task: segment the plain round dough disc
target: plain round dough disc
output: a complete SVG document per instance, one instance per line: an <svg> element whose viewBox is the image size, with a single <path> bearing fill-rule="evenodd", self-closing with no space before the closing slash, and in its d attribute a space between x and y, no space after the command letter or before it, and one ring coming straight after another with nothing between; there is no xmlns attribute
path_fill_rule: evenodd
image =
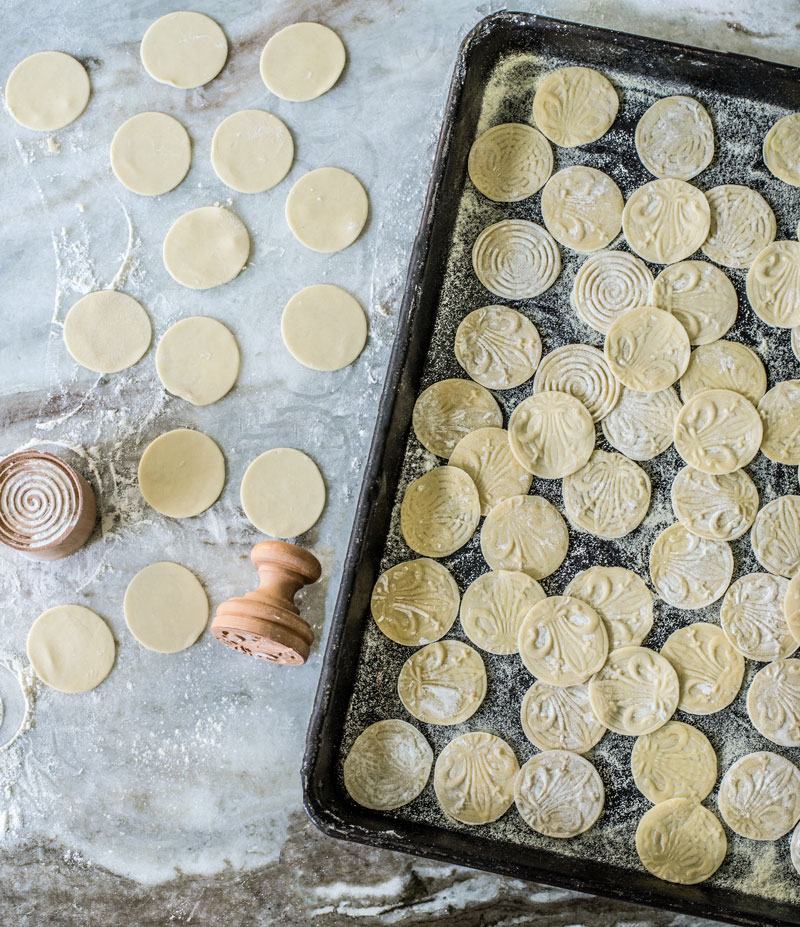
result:
<svg viewBox="0 0 800 927"><path fill-rule="evenodd" d="M149 444L141 458L138 469L139 486L145 501L161 514L176 518L187 518L200 514L215 502L223 489L225 478L225 460L217 444L203 433L189 429L177 429L162 434Z"/></svg>
<svg viewBox="0 0 800 927"><path fill-rule="evenodd" d="M352 363L359 356L365 345L367 336L367 320L363 309L358 301L341 287L328 284L317 284L302 289L291 298L284 309L281 321L281 332L284 343L294 358L303 365L312 369L324 371L338 370Z"/></svg>
<svg viewBox="0 0 800 927"><path fill-rule="evenodd" d="M289 448L276 448L261 454L248 467L241 484L241 503L247 517L259 531L277 538L289 538L301 535L314 526L322 513L326 499L326 490L322 476L315 462L301 451Z"/></svg>
<svg viewBox="0 0 800 927"><path fill-rule="evenodd" d="M115 659L115 642L107 623L92 610L77 604L52 607L40 615L29 630L27 641L27 655L38 677L49 686L63 692L72 693L85 692L98 686L110 673Z"/></svg>
<svg viewBox="0 0 800 927"><path fill-rule="evenodd" d="M41 131L53 131L67 126L80 116L86 107L90 94L90 84L88 74L79 61L67 54L55 51L46 51L34 54L24 59L12 71L6 83L5 98L6 105L13 118L24 127Z"/></svg>
<svg viewBox="0 0 800 927"><path fill-rule="evenodd" d="M343 250L352 244L359 236L367 220L369 205L366 191L357 178L345 170L334 167L324 167L308 172L294 184L288 196L285 209L286 219L291 231L302 244L314 251L328 253Z"/></svg>
<svg viewBox="0 0 800 927"><path fill-rule="evenodd" d="M208 599L202 584L190 570L180 564L164 561L151 564L137 573L127 587L123 604L126 623L133 636L146 648L161 653L174 653L190 647L205 629L209 613Z"/></svg>
<svg viewBox="0 0 800 927"><path fill-rule="evenodd" d="M240 352L235 338L229 329L217 320L208 317L196 316L183 319L171 326L161 338L156 353L156 368L162 383L168 391L198 406L204 406L214 402L226 395L236 382L240 365Z"/></svg>
<svg viewBox="0 0 800 927"><path fill-rule="evenodd" d="M115 134L111 144L110 155L111 166L118 180L131 191L141 195L152 196L163 194L176 187L185 178L191 163L191 143L188 133L178 120L162 112L143 112L132 117L122 124Z"/></svg>
<svg viewBox="0 0 800 927"><path fill-rule="evenodd" d="M192 289L207 289L227 283L238 275L248 260L250 249L250 239L246 227L236 215L223 207L208 206L194 209L178 218L168 232L163 245L163 258L166 269L177 282Z"/></svg>
<svg viewBox="0 0 800 927"><path fill-rule="evenodd" d="M178 11L166 15L153 22L144 34L140 47L141 60L148 74L156 80L184 90L199 87L209 82L222 70L228 56L228 43L223 31L215 21L200 12Z"/></svg>
<svg viewBox="0 0 800 927"><path fill-rule="evenodd" d="M299 102L315 99L331 89L337 82L345 65L346 53L342 41L334 31L322 24L311 22L299 22L284 28L270 38L265 46L260 59L260 73L266 87L282 99Z"/></svg>
<svg viewBox="0 0 800 927"><path fill-rule="evenodd" d="M224 119L215 130L212 141L211 156L212 165L218 177L229 187L242 193L259 193L270 189L283 180L291 167L294 156L294 145L291 133L281 119L265 111L257 109L248 109L233 114Z"/></svg>
<svg viewBox="0 0 800 927"><path fill-rule="evenodd" d="M132 366L142 357L149 347L152 335L151 323L146 311L135 299L121 292L110 290L104 290L88 294L76 302L69 311L65 319L63 332L66 347L73 358L84 367L102 374L117 372Z"/></svg>

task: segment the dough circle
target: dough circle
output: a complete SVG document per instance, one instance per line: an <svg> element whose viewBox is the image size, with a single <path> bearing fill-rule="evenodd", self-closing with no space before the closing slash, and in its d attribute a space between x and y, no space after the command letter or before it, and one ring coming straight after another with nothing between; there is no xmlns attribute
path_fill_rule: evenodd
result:
<svg viewBox="0 0 800 927"><path fill-rule="evenodd" d="M311 369L323 371L339 370L354 362L363 350L368 334L367 318L361 304L343 288L329 284L319 284L306 287L294 295L285 306L281 320L281 332L284 343L291 354L298 362Z"/></svg>
<svg viewBox="0 0 800 927"><path fill-rule="evenodd" d="M571 596L562 595L544 598L529 609L519 629L518 643L521 660L532 675L552 685L569 686L586 682L590 676L602 668L608 654L608 637L604 622L596 611L584 602Z"/></svg>
<svg viewBox="0 0 800 927"><path fill-rule="evenodd" d="M454 350L457 361L472 379L488 389L504 390L519 386L532 376L542 356L542 343L537 329L528 318L510 307L491 305L472 310L461 322L456 332Z"/></svg>
<svg viewBox="0 0 800 927"><path fill-rule="evenodd" d="M763 429L761 419L753 404L740 393L725 389L712 389L698 393L686 403L676 418L674 440L677 451L687 464L705 473L714 474L728 474L752 462L761 445Z"/></svg>
<svg viewBox="0 0 800 927"><path fill-rule="evenodd" d="M739 835L758 841L777 840L786 835L800 818L800 770L789 760L773 752L763 751L746 755L731 766L724 776L719 790L718 805L723 818L730 828Z"/></svg>
<svg viewBox="0 0 800 927"><path fill-rule="evenodd" d="M546 355L539 365L534 381L534 392L557 392L568 393L581 402L592 417L594 422L599 422L609 414L618 403L622 386L612 373L602 351L590 345L579 343L562 345Z"/></svg>
<svg viewBox="0 0 800 927"><path fill-rule="evenodd" d="M659 879L679 884L692 885L705 881L713 875L721 865L727 853L727 840L723 827L713 813L692 799L678 797L657 804L642 817L637 828L635 840L637 852L645 868Z"/></svg>
<svg viewBox="0 0 800 927"><path fill-rule="evenodd" d="M654 615L653 598L644 581L633 571L620 567L594 566L577 574L569 583L564 594L575 597L589 604L603 618L608 634L610 651L631 645L640 645L652 628Z"/></svg>
<svg viewBox="0 0 800 927"><path fill-rule="evenodd" d="M555 507L541 496L519 495L505 500L494 507L484 521L480 537L481 552L492 570L521 570L536 580L540 580L556 571L565 559L569 543L568 530L563 518Z"/></svg>
<svg viewBox="0 0 800 927"><path fill-rule="evenodd" d="M587 463L595 447L595 430L591 415L580 401L568 393L555 391L545 391L529 396L517 405L510 417L508 429L511 449L518 462L530 472L541 478L551 479L564 477L578 470Z"/></svg>
<svg viewBox="0 0 800 927"><path fill-rule="evenodd" d="M767 378L763 363L752 349L737 342L721 340L702 345L692 352L688 366L680 381L680 390L683 401L687 402L703 390L724 389L740 393L754 405L758 404L767 387Z"/></svg>
<svg viewBox="0 0 800 927"><path fill-rule="evenodd" d="M640 160L647 170L659 178L675 178L686 181L700 173L710 164L714 154L714 132L712 123L707 111L696 99L686 96L678 95L659 99L644 113L637 124L635 132L635 144Z"/></svg>
<svg viewBox="0 0 800 927"><path fill-rule="evenodd" d="M725 633L719 626L704 622L697 622L679 628L670 635L661 650L661 655L669 661L677 673L680 690L678 708L686 713L696 715L710 715L725 708L735 699L741 687L745 666L743 656L731 643Z"/></svg>
<svg viewBox="0 0 800 927"><path fill-rule="evenodd" d="M759 563L771 573L790 578L795 576L800 570L800 495L785 495L777 498L762 508L757 515L751 533L751 541L754 553Z"/></svg>
<svg viewBox="0 0 800 927"><path fill-rule="evenodd" d="M519 764L511 747L501 738L486 732L472 732L454 738L443 750L436 762L434 777L434 789L440 805L446 814L465 824L474 825L489 823L501 817L514 802L514 784L519 771Z"/></svg>
<svg viewBox="0 0 800 927"><path fill-rule="evenodd" d="M582 530L603 538L612 539L624 537L637 528L649 510L651 498L651 480L644 470L621 454L595 450L587 463L579 470L563 479L563 497L565 510L571 523Z"/></svg>
<svg viewBox="0 0 800 927"><path fill-rule="evenodd" d="M689 339L685 329L675 316L664 310L650 306L643 306L626 311L617 318L607 332L604 344L605 357L614 376L629 388L643 392L658 392L667 388L680 378L688 366L691 351Z"/></svg>
<svg viewBox="0 0 800 927"><path fill-rule="evenodd" d="M792 113L781 118L771 127L764 140L763 147L763 156L765 164L772 174L781 180L793 186L800 186L800 113Z"/></svg>
<svg viewBox="0 0 800 927"><path fill-rule="evenodd" d="M749 268L746 279L746 295L756 313L764 322L774 327L791 328L800 324L800 242L791 240L778 240L769 244L759 253Z"/></svg>
<svg viewBox="0 0 800 927"><path fill-rule="evenodd" d="M709 234L702 247L703 253L715 262L731 268L746 268L750 266L760 251L775 239L777 227L774 212L760 193L748 187L734 184L723 184L705 192L711 211Z"/></svg>
<svg viewBox="0 0 800 927"><path fill-rule="evenodd" d="M793 865L798 874L800 874L800 825L794 829L790 844L790 857Z"/></svg>
<svg viewBox="0 0 800 927"><path fill-rule="evenodd" d="M675 608L689 610L704 608L723 596L731 582L734 566L733 556L729 543L699 537L691 533L680 522L663 529L651 548L649 563L651 579L660 597Z"/></svg>
<svg viewBox="0 0 800 927"><path fill-rule="evenodd" d="M264 110L248 109L231 114L222 121L214 132L211 149L211 162L215 172L222 182L236 191L251 194L267 191L282 181L292 166L294 155L294 146L291 133L281 119Z"/></svg>
<svg viewBox="0 0 800 927"><path fill-rule="evenodd" d="M345 48L340 38L332 29L316 22L299 22L288 26L274 34L265 45L260 60L260 73L265 86L280 98L295 102L303 102L318 98L336 84L344 68L346 56Z"/></svg>
<svg viewBox="0 0 800 927"><path fill-rule="evenodd" d="M343 764L344 785L352 799L368 809L384 811L396 809L414 800L423 790L428 781L433 763L433 751L424 736L410 724L400 719L378 721L366 728L356 739Z"/></svg>
<svg viewBox="0 0 800 927"><path fill-rule="evenodd" d="M163 561L151 564L138 572L127 586L123 606L126 623L132 635L146 648L161 653L174 653L187 649L199 638L206 626L209 614L208 598L202 584L192 572L182 565L172 562Z"/></svg>
<svg viewBox="0 0 800 927"><path fill-rule="evenodd" d="M65 693L78 693L88 691L99 685L110 674L115 658L115 642L107 623L91 609L77 605L64 605L51 608L42 613L31 626L27 639L27 655L38 677L49 686Z"/></svg>
<svg viewBox="0 0 800 927"><path fill-rule="evenodd" d="M335 167L324 167L310 171L295 182L287 198L285 210L286 219L290 229L299 242L311 250L323 253L337 252L350 246L357 240L368 218L369 204L367 193L358 179L348 171Z"/></svg>
<svg viewBox="0 0 800 927"><path fill-rule="evenodd" d="M673 481L671 491L672 508L678 521L693 534L716 541L732 541L744 535L751 527L758 511L759 498L755 483L744 470L737 470L729 474L707 474L688 466L678 472Z"/></svg>
<svg viewBox="0 0 800 927"><path fill-rule="evenodd" d="M491 653L504 655L518 652L519 629L525 616L533 605L545 598L545 594L538 582L523 572L501 570L483 574L468 587L462 598L460 616L462 626L468 638L478 647Z"/></svg>
<svg viewBox="0 0 800 927"><path fill-rule="evenodd" d="M620 399L616 407L601 423L604 436L610 445L630 458L639 461L652 459L662 453L674 443L674 422L681 408L681 403L672 387L655 392L642 392L623 387Z"/></svg>
<svg viewBox="0 0 800 927"><path fill-rule="evenodd" d="M685 328L692 345L704 345L718 340L730 329L736 320L738 309L737 295L733 285L722 270L704 261L692 260L675 263L663 269L655 279L651 295L652 304L673 314Z"/></svg>
<svg viewBox="0 0 800 927"><path fill-rule="evenodd" d="M766 738L776 744L787 747L800 747L800 659L783 659L768 664L758 671L752 681L747 698L747 711L753 726Z"/></svg>
<svg viewBox="0 0 800 927"><path fill-rule="evenodd" d="M626 202L622 218L623 232L632 250L646 260L656 263L670 264L685 259L698 250L707 238L710 224L710 207L704 194L697 188L682 180L669 178L652 181L634 191Z"/></svg>
<svg viewBox="0 0 800 927"><path fill-rule="evenodd" d="M446 557L462 547L469 541L477 527L480 517L480 502L478 492L471 478L461 469L449 466L439 466L411 483L406 490L401 507L401 533L408 546L418 554L428 557Z"/></svg>
<svg viewBox="0 0 800 927"><path fill-rule="evenodd" d="M605 792L601 778L593 765L583 757L569 751L557 749L536 754L523 765L515 782L514 795L517 810L531 829L546 836L563 839L574 837L592 827L602 812L605 801Z"/></svg>
<svg viewBox="0 0 800 927"><path fill-rule="evenodd" d="M613 179L603 172L584 165L575 165L561 170L549 179L542 192L541 205L544 224L552 236L562 245L579 252L591 252L605 247L616 238L621 229L624 201L621 191Z"/></svg>
<svg viewBox="0 0 800 927"><path fill-rule="evenodd" d="M202 290L222 285L234 279L241 271L247 262L250 251L250 239L247 229L236 215L223 207L209 206L195 209L179 217L170 228L164 241L163 250L163 259L166 269L177 282L191 289Z"/></svg>
<svg viewBox="0 0 800 927"><path fill-rule="evenodd" d="M426 450L440 457L449 458L460 440L473 431L486 428L499 428L502 424L502 413L494 397L483 387L476 383L463 379L453 378L436 382L422 392L415 403L412 415L412 426L416 437Z"/></svg>
<svg viewBox="0 0 800 927"><path fill-rule="evenodd" d="M577 272L571 293L571 304L581 319L588 325L602 334L606 334L614 321L625 311L648 304L653 284L653 276L646 264L637 256L625 251L604 251L590 256Z"/></svg>
<svg viewBox="0 0 800 927"><path fill-rule="evenodd" d="M631 765L634 781L640 792L654 804L676 798L686 798L699 802L704 800L713 789L717 776L717 761L715 752L707 737L699 730L683 722L671 721L656 731L637 738L631 756Z"/></svg>
<svg viewBox="0 0 800 927"><path fill-rule="evenodd" d="M11 115L18 123L27 128L40 131L54 131L69 125L82 114L88 103L91 89L88 75L82 64L70 55L55 51L44 51L28 56L16 65L8 78L5 89L5 103Z"/></svg>
<svg viewBox="0 0 800 927"><path fill-rule="evenodd" d="M274 448L263 453L250 463L242 480L240 494L241 504L247 518L262 533L280 538L290 538L304 534L316 524L322 513L326 502L326 490L324 480L316 463L301 451L290 448Z"/></svg>
<svg viewBox="0 0 800 927"><path fill-rule="evenodd" d="M118 180L132 192L147 196L161 195L178 186L187 174L191 163L191 143L187 131L179 121L162 112L143 112L132 117L122 124L113 137L110 149L110 160L112 169Z"/></svg>
<svg viewBox="0 0 800 927"><path fill-rule="evenodd" d="M160 380L167 390L197 406L205 406L217 401L227 394L234 385L238 376L240 364L240 353L235 337L227 327L217 320L202 316L194 316L177 321L162 336L156 352L156 367Z"/></svg>
<svg viewBox="0 0 800 927"><path fill-rule="evenodd" d="M176 518L188 518L202 513L216 501L222 491L225 480L225 460L217 444L203 433L189 429L177 429L162 434L148 445L139 461L138 472L139 487L146 502L161 514Z"/></svg>
<svg viewBox="0 0 800 927"><path fill-rule="evenodd" d="M135 299L123 293L112 290L103 290L90 293L78 300L70 309L65 319L63 333L65 344L70 354L77 363L95 372L105 374L120 371L135 365L148 349L152 336L152 327L146 311Z"/></svg>
<svg viewBox="0 0 800 927"><path fill-rule="evenodd" d="M485 228L476 238L472 251L472 262L474 271L479 281L493 294L509 300L520 300L539 296L554 284L561 271L561 258L556 242L545 228L525 219L504 219Z"/></svg>
<svg viewBox="0 0 800 927"><path fill-rule="evenodd" d="M450 573L444 566L427 557L401 563L382 573L376 582L371 595L371 614L378 628L391 640L401 645L417 647L438 640L448 632L458 616L460 597L458 586Z"/></svg>
<svg viewBox="0 0 800 927"><path fill-rule="evenodd" d="M150 25L142 38L140 50L142 63L149 75L157 81L182 89L189 89L203 86L217 76L225 64L228 54L228 43L223 31L215 21L201 13L186 11L176 11L161 17Z"/></svg>
<svg viewBox="0 0 800 927"><path fill-rule="evenodd" d="M496 202L518 202L536 193L551 175L553 166L553 154L549 143L537 129L522 123L504 123L493 127L481 134L471 146L468 159L468 173L473 184L484 196Z"/></svg>
<svg viewBox="0 0 800 927"><path fill-rule="evenodd" d="M536 89L533 105L533 115L535 123L545 136L561 147L572 147L587 144L600 138L609 130L616 117L619 105L619 99L613 86L605 76L597 70L585 67L565 67L547 74Z"/></svg>
<svg viewBox="0 0 800 927"><path fill-rule="evenodd" d="M482 515L487 515L495 505L512 496L529 493L533 476L513 457L506 430L499 428L492 427L477 429L464 436L455 447L448 463L465 471L475 483L479 496Z"/></svg>
<svg viewBox="0 0 800 927"><path fill-rule="evenodd" d="M787 579L768 573L751 573L738 578L727 591L720 610L720 622L723 630L732 645L747 658L757 661L770 661L786 658L798 648L798 641L792 634L784 616L784 602L789 583Z"/></svg>
<svg viewBox="0 0 800 927"><path fill-rule="evenodd" d="M587 683L570 686L553 686L539 679L529 689L523 699L521 709L521 723L526 737L541 750L567 750L577 753L586 753L599 742L606 732L606 728L596 719L590 704Z"/></svg>
<svg viewBox="0 0 800 927"><path fill-rule="evenodd" d="M784 616L793 636L800 641L800 573L796 573L791 579L787 588L784 600Z"/></svg>
<svg viewBox="0 0 800 927"><path fill-rule="evenodd" d="M429 724L448 726L459 724L470 718L481 705L488 689L486 671L479 653L468 645L458 640L440 640L424 646L407 659L400 671L397 684L398 695L406 710L417 719Z"/></svg>
<svg viewBox="0 0 800 927"><path fill-rule="evenodd" d="M781 381L764 395L760 400L757 407L763 424L763 436L761 450L769 459L778 463L795 466L800 464L800 379Z"/></svg>

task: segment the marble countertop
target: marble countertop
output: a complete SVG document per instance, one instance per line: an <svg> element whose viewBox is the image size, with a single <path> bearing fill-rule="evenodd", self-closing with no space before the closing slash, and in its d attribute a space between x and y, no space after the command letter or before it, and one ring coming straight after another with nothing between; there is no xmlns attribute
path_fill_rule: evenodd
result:
<svg viewBox="0 0 800 927"><path fill-rule="evenodd" d="M0 550L0 700L14 700L6 667L25 674L25 639L32 620L49 606L72 601L91 606L108 620L118 643L118 661L108 681L89 694L69 696L32 684L30 729L0 756L0 909L4 923L19 925L318 925L527 924L701 925L693 919L334 841L319 834L302 812L299 773L304 737L401 297L406 265L420 215L450 74L459 43L474 23L500 5L463 0L278 0L207 0L197 8L218 20L229 38L231 53L223 73L204 89L183 92L153 82L139 65L138 42L149 23L175 6L162 0L114 5L93 0L5 0L0 48L5 71L26 55L51 47L75 54L89 69L94 94L83 117L48 141L0 113L0 293L0 455L35 444L52 448L80 468L96 489L102 517L89 545L68 560L41 565ZM238 507L238 487L247 463L264 450L281 444L302 448L319 462L330 492L325 515L305 541L324 563L323 579L305 594L303 609L318 636L309 664L296 670L264 666L217 645L208 635L182 654L163 656L142 649L126 631L120 601L131 575L166 552L198 573L215 605L255 584L248 549L260 538ZM233 328L244 350L237 388L220 402L200 410L164 393L155 374L153 350L131 371L103 378L77 368L63 349L60 326L71 304L91 289L114 285L141 300L153 319L156 337L184 314L212 314ZM515 8L800 65L800 13L794 0L755 5L747 0L554 0L513 4ZM214 436L226 454L229 480L218 504L198 518L174 523L149 510L138 493L134 472L142 450L157 434L184 424ZM292 292L314 282L341 283L361 300L370 317L370 342L356 365L335 374L314 373L293 362L279 338L279 313ZM246 222L254 242L250 265L232 284L205 293L184 290L167 275L159 255L169 224L189 208L226 204ZM302 172L330 163L353 171L369 189L372 216L356 245L338 255L314 255L295 242L282 217L285 194ZM265 107L287 121L298 151L290 176L271 192L256 196L237 195L217 180L209 161L211 134L223 117L244 107ZM146 108L170 112L185 124L193 140L193 167L180 188L151 201L120 186L108 168L108 143L121 121ZM339 86L316 102L294 105L268 95L257 72L260 50L271 33L297 19L317 20L337 29L348 49L348 64Z"/></svg>

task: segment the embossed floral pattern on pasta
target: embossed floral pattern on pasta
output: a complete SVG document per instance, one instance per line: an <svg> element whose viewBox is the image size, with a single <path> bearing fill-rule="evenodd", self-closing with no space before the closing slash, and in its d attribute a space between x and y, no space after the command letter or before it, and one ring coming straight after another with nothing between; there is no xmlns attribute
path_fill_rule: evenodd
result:
<svg viewBox="0 0 800 927"><path fill-rule="evenodd" d="M789 760L775 753L764 751L746 755L731 766L723 778L719 791L718 804L723 818L730 828L742 836L755 840L776 840L787 834L800 818L800 770Z"/></svg>
<svg viewBox="0 0 800 927"><path fill-rule="evenodd" d="M645 868L660 879L681 884L696 884L710 878L723 862L727 851L727 839L722 826L713 813L692 799L674 798L655 805L642 818L636 830L636 850Z"/></svg>
<svg viewBox="0 0 800 927"><path fill-rule="evenodd" d="M650 559L650 571L652 582L662 599L677 608L686 609L696 609L705 607L720 598L729 586L732 577L734 564L730 546L725 542L698 537L690 532L681 524L674 524L663 530L651 548Z"/></svg>
<svg viewBox="0 0 800 927"><path fill-rule="evenodd" d="M745 667L744 659L719 626L704 622L696 622L673 632L662 647L661 655L669 661L677 673L680 690L678 708L690 714L707 715L721 710L732 702L740 690Z"/></svg>
<svg viewBox="0 0 800 927"><path fill-rule="evenodd" d="M538 331L529 319L510 307L490 305L473 310L460 323L456 333L454 348L456 359L472 379L487 388L500 390L513 388L527 381L533 374L541 358L542 346Z"/></svg>

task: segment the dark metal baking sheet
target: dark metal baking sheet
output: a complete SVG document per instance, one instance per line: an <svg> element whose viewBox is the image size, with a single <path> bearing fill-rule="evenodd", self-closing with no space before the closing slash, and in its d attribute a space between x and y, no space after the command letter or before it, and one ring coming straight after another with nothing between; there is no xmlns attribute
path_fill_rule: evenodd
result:
<svg viewBox="0 0 800 927"><path fill-rule="evenodd" d="M556 169L583 162L609 172L626 196L652 178L640 164L633 145L633 130L640 115L657 98L682 91L702 100L714 120L718 151L710 167L693 181L704 190L723 182L744 183L762 191L778 216L778 238L794 238L800 213L800 192L772 178L761 161L761 140L775 119L800 107L800 69L526 14L503 12L484 19L464 41L457 60L419 233L412 254L404 297L308 736L302 775L306 809L317 826L334 836L580 890L748 925L800 925L800 881L789 861L788 840L760 845L728 833L731 850L721 869L708 883L687 887L662 882L643 871L632 841L637 821L650 805L633 785L628 766L633 739L609 733L590 755L607 788L607 810L592 830L570 842L535 836L512 809L496 823L473 829L444 818L430 784L414 803L385 815L356 806L342 788L341 763L356 735L369 724L387 717L407 717L396 693L396 675L411 651L384 638L369 617L372 584L383 569L414 556L398 535L396 513L405 486L437 461L420 448L409 428L414 400L424 387L447 376L463 376L451 349L457 323L472 309L496 300L473 278L470 247L480 229L505 216L541 220L538 195L518 204L493 204L476 193L465 176L468 150L477 133L501 121L528 121L537 76L556 67L578 64L599 68L621 93L620 113L611 131L596 143L576 149L554 149ZM542 583L548 594L557 594L576 571L598 562L630 566L648 580L647 553L655 536L673 519L668 502L669 483L682 464L673 449L642 466L654 477L653 507L643 525L623 543L601 541L570 529L570 552L562 568ZM438 753L449 739L467 730L490 730L509 740L522 764L534 751L523 735L518 717L519 701L532 680L515 657L483 655L490 678L489 695L477 715L456 729L417 724ZM602 338L577 320L568 299L575 271L586 258L561 248L564 267L555 287L537 299L514 302L540 329L546 351L574 340L602 345ZM736 757L756 749L773 749L800 763L800 751L768 745L748 724L743 695L757 665L749 663L740 699L723 715L681 717L705 732L717 751L722 773ZM739 318L728 337L751 345L768 364L769 384L800 375L786 332L768 328L755 317L744 295L744 271L728 272L739 294ZM764 504L777 495L799 491L795 469L768 463L762 454L750 468ZM674 628L695 620L718 621L719 603L689 616L657 601L655 627L645 643L658 650ZM476 539L444 562L463 589L486 569ZM758 569L746 538L733 544L737 576ZM546 496L562 511L560 481L535 480L532 492ZM530 384L496 394L505 415L531 390ZM458 623L449 636L464 638ZM708 803L715 810L716 790ZM598 447L607 447L599 431Z"/></svg>

